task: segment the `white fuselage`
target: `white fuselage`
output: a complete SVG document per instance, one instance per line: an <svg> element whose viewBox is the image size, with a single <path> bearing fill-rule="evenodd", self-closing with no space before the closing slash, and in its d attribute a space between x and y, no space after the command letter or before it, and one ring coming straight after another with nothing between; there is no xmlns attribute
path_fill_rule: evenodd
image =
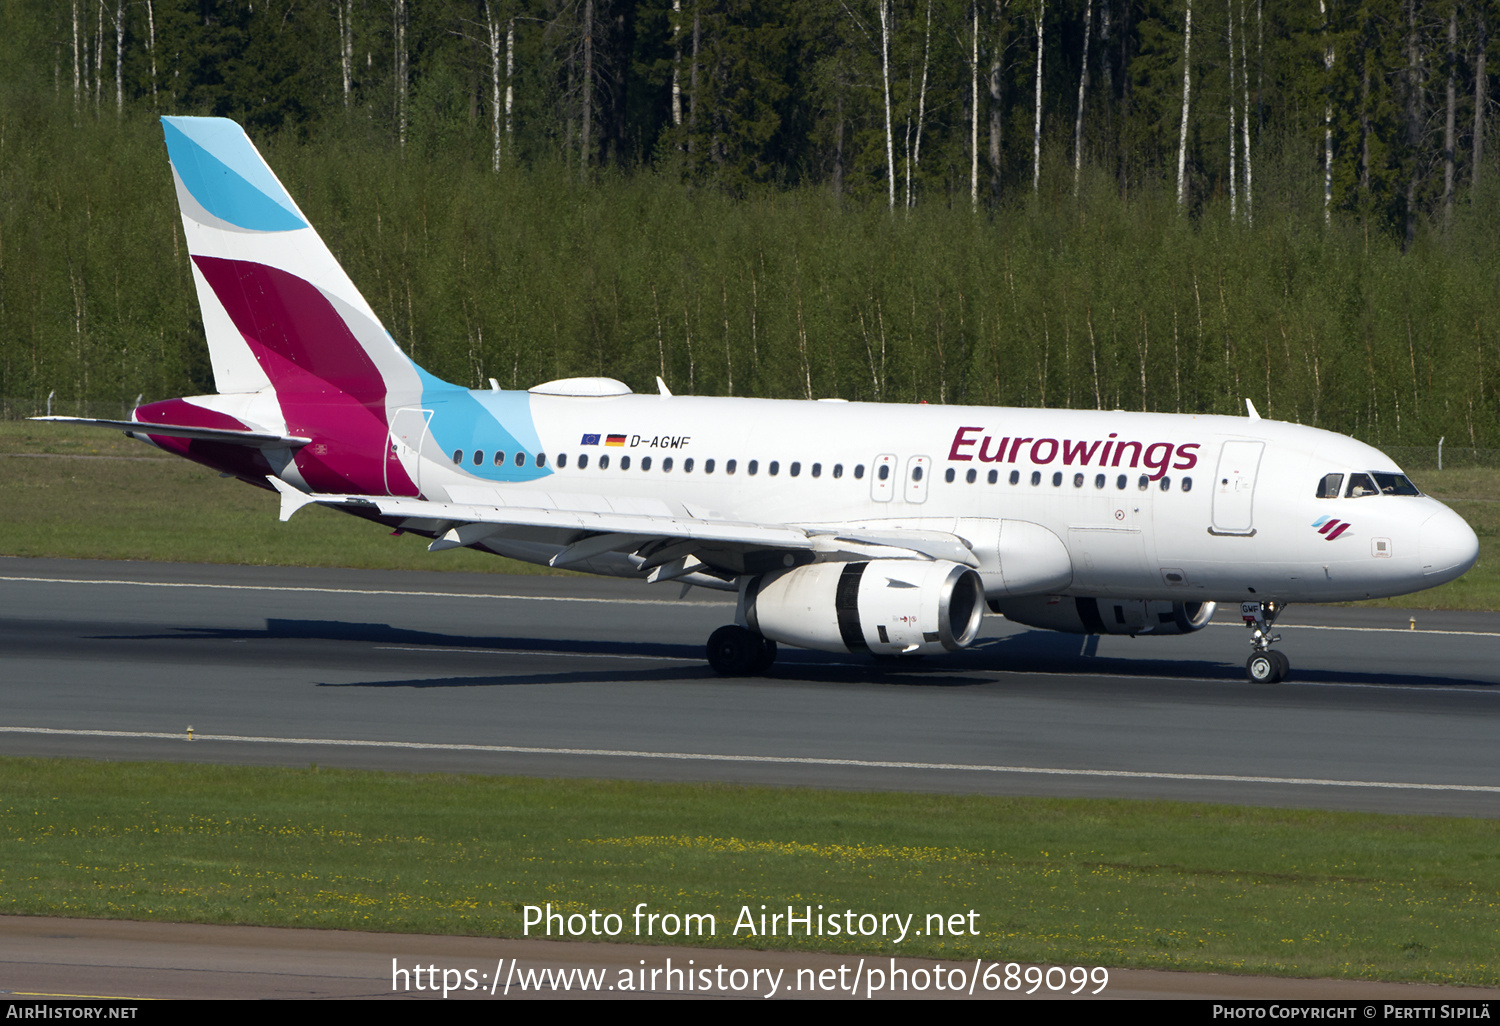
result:
<svg viewBox="0 0 1500 1026"><path fill-rule="evenodd" d="M1341 601L1406 593L1453 579L1473 563L1474 534L1457 515L1426 495L1317 496L1319 482L1328 474L1400 473L1394 462L1370 446L1329 431L1262 419L1107 411L1044 410L638 395L595 397L527 395L532 438L514 426L519 393L461 392L468 414L452 417L442 401L424 403L432 414L426 435L406 434L393 448L426 498L457 503L530 506L856 530L900 529L957 534L979 555L987 594L1003 593L1002 563L1027 554L1007 550L1003 523L1038 525L1064 543L1073 577L1058 593L1178 601ZM529 529L488 540L484 547L519 558L545 563L567 543L548 529ZM635 564L610 553L579 568L633 576ZM518 450L530 480L513 480ZM474 403L495 416L472 414Z"/></svg>

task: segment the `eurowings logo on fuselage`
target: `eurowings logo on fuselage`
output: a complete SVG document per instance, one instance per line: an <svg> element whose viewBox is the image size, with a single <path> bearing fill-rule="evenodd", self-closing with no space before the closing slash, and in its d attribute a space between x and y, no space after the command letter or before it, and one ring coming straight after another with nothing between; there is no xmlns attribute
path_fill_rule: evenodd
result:
<svg viewBox="0 0 1500 1026"><path fill-rule="evenodd" d="M1120 468L1128 453L1128 468L1143 466L1152 470L1151 480L1159 480L1169 469L1190 470L1196 466L1201 443L1144 442L1118 439L1118 433L1110 433L1108 439L1082 440L1010 436L1000 437L997 444L993 435L980 435L984 427L967 426L956 429L947 460L1014 464L1024 456L1032 465L1046 465L1058 460L1065 466Z"/></svg>
<svg viewBox="0 0 1500 1026"><path fill-rule="evenodd" d="M1345 521L1325 516L1315 521L1311 526L1318 529L1318 533L1323 535L1326 540L1331 541L1337 538L1350 528L1351 524Z"/></svg>

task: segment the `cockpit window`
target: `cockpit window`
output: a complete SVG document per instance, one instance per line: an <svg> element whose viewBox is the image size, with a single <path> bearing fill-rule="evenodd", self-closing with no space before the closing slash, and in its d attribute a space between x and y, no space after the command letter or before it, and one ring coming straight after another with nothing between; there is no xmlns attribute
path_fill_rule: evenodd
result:
<svg viewBox="0 0 1500 1026"><path fill-rule="evenodd" d="M1340 495L1344 475L1340 473L1330 473L1320 479L1316 493L1316 498L1336 498Z"/></svg>
<svg viewBox="0 0 1500 1026"><path fill-rule="evenodd" d="M1345 496L1350 498L1367 496L1379 494L1378 490L1368 474L1362 473L1355 473L1350 475L1350 480Z"/></svg>
<svg viewBox="0 0 1500 1026"><path fill-rule="evenodd" d="M1376 472L1372 474L1381 493L1386 495L1415 496L1422 494L1404 475L1390 473L1382 473Z"/></svg>

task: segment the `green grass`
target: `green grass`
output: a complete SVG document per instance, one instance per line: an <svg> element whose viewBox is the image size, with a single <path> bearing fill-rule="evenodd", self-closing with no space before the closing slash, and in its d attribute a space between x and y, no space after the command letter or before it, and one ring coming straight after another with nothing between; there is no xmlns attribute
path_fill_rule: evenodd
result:
<svg viewBox="0 0 1500 1026"><path fill-rule="evenodd" d="M0 421L0 555L56 557L515 573L566 573L463 549L431 554L419 537L393 537L376 526L321 507L307 507L284 525L278 520L278 497L156 450L115 432L38 423ZM1365 603L1403 608L1500 610L1500 469L1417 471L1418 486L1447 502L1473 526L1481 541L1479 564L1457 581L1418 594ZM109 456L129 459L61 459L31 454L65 457Z"/></svg>
<svg viewBox="0 0 1500 1026"><path fill-rule="evenodd" d="M0 913L520 936L523 906L550 903L560 912L615 912L627 922L619 940L1109 965L1239 973L1391 979L1493 986L1500 983L1500 825L1497 821L1255 809L1180 803L845 793L726 786L573 781L62 760L0 759ZM762 906L917 915L978 912L979 937L909 937L903 945L877 939L733 937L740 908ZM654 913L713 913L719 928L712 938L634 937L628 916L641 901Z"/></svg>
<svg viewBox="0 0 1500 1026"><path fill-rule="evenodd" d="M280 522L278 495L253 487L111 431L21 421L0 423L0 555L244 564L519 573L566 573L464 549L427 553L425 538L393 535L379 526L321 507L307 507L286 523Z"/></svg>

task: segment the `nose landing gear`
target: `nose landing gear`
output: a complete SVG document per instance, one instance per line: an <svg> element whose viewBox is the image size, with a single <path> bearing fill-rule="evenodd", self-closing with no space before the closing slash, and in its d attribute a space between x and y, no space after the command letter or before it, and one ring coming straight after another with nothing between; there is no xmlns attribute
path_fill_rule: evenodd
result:
<svg viewBox="0 0 1500 1026"><path fill-rule="evenodd" d="M1284 654L1271 648L1272 644L1282 640L1280 635L1270 636L1269 631L1284 608L1284 604L1274 601L1242 603L1242 617L1247 627L1252 630L1252 646L1254 650L1246 664L1247 677L1254 684L1274 684L1285 680L1289 672L1289 661Z"/></svg>

